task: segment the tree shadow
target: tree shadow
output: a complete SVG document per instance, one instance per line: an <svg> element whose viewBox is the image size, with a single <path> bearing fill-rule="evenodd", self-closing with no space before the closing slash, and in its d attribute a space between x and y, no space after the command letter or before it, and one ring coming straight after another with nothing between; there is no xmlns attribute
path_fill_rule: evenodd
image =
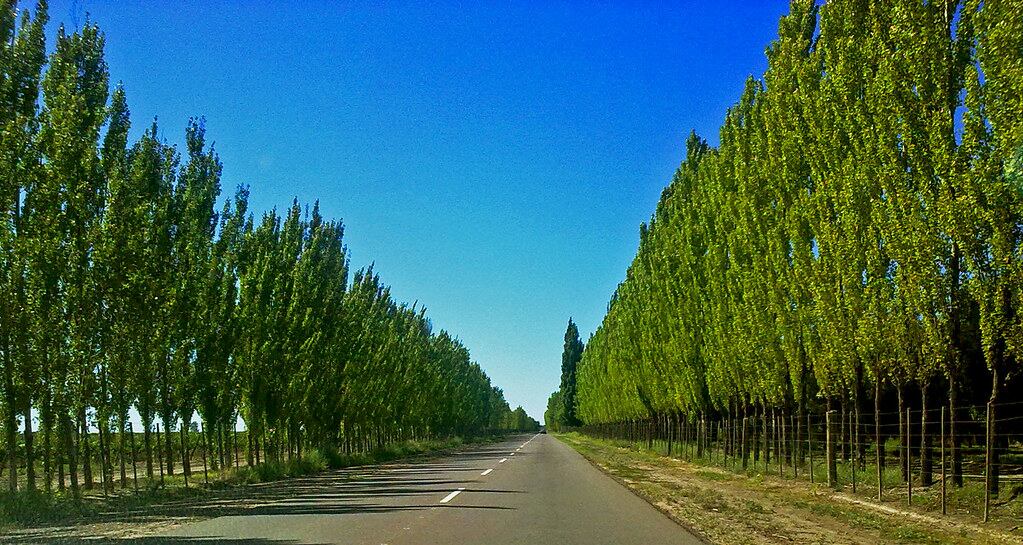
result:
<svg viewBox="0 0 1023 545"><path fill-rule="evenodd" d="M505 448L452 454L439 460L327 471L319 474L250 486L239 486L194 497L166 501L141 507L109 509L81 520L43 523L0 536L0 543L137 543L159 545L171 543L213 543L244 544L295 543L291 540L227 539L215 537L142 537L125 540L84 535L90 530L85 525L112 523L131 525L153 524L225 517L310 515L351 515L421 510L435 508L456 509L511 510L515 508L492 505L438 504L439 499L456 487L464 487L467 494L522 494L521 490L471 487L477 477L458 478L452 474L488 469L476 463L476 459L504 457L509 451Z"/></svg>

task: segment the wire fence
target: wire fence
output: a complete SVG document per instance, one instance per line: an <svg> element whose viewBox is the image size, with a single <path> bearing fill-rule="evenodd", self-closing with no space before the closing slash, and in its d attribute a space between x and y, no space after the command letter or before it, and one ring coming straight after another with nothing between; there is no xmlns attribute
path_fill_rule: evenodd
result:
<svg viewBox="0 0 1023 545"><path fill-rule="evenodd" d="M650 419L584 426L581 431L591 435L645 446L675 457L753 474L760 472L822 484L881 502L901 501L916 508L978 517L987 522L996 511L1012 517L1023 516L1023 423L1023 401L999 404L957 407L954 419L948 406L885 412L837 410L801 415L778 410L760 409L744 416L720 417L658 415Z"/></svg>

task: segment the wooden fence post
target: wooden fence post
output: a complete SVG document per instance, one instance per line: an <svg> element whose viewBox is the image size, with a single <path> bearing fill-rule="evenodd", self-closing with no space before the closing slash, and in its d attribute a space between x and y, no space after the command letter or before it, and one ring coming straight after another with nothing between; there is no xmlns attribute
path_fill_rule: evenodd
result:
<svg viewBox="0 0 1023 545"><path fill-rule="evenodd" d="M837 470L835 454L835 441L832 415L836 412L832 409L827 411L826 416L826 458L828 482L828 486L835 487L837 483Z"/></svg>

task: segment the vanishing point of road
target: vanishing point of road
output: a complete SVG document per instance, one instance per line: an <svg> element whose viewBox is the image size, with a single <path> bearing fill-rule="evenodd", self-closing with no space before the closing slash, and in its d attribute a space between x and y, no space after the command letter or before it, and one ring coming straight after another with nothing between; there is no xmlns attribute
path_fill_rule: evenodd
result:
<svg viewBox="0 0 1023 545"><path fill-rule="evenodd" d="M403 545L462 544L588 544L701 544L699 539L591 465L576 452L548 435L521 436L428 460L327 473L293 480L267 501L235 513L181 526L151 539L158 543L195 542L270 544L277 543Z"/></svg>

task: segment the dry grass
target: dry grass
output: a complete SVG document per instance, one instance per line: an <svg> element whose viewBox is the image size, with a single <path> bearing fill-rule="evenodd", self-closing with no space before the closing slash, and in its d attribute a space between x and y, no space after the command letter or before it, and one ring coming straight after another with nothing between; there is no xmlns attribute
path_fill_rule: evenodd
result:
<svg viewBox="0 0 1023 545"><path fill-rule="evenodd" d="M684 525L695 530L713 543L833 543L864 544L879 543L1019 544L1023 539L1023 533L968 523L953 518L932 516L887 505L876 505L822 486L755 473L751 475L736 474L717 467L696 465L648 451L572 433L557 436L596 465Z"/></svg>

